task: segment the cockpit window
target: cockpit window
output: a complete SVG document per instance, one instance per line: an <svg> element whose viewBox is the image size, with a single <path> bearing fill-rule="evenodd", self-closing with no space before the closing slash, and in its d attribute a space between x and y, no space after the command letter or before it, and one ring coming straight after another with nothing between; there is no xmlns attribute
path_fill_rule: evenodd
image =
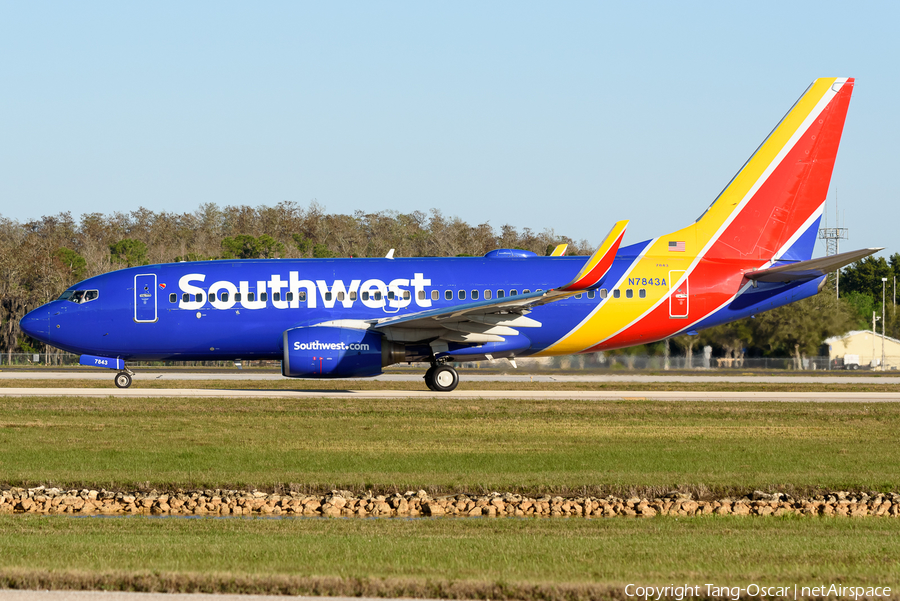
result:
<svg viewBox="0 0 900 601"><path fill-rule="evenodd" d="M80 304L96 300L99 296L99 290L66 290L59 298L59 300L68 300L75 303Z"/></svg>

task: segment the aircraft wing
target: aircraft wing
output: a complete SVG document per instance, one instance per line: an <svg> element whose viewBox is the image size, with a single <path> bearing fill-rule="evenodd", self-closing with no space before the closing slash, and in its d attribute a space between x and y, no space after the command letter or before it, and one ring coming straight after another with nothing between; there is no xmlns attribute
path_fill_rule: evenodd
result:
<svg viewBox="0 0 900 601"><path fill-rule="evenodd" d="M598 286L611 266L628 222L620 220L612 229L598 249L588 260L572 281L560 287L545 291L541 290L495 299L470 302L398 316L383 317L370 327L385 333L389 339L400 342L412 342L435 339L475 344L504 341L504 336L519 335L518 328L541 327L541 323L525 316L534 307L567 298Z"/></svg>
<svg viewBox="0 0 900 601"><path fill-rule="evenodd" d="M780 266L744 273L745 277L751 280L772 283L782 283L801 280L809 280L817 278L879 251L884 248L868 248Z"/></svg>

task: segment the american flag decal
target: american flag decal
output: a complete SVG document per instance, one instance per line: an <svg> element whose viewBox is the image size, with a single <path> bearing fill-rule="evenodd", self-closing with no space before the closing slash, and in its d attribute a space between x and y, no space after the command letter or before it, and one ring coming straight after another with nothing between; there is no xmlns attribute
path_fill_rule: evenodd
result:
<svg viewBox="0 0 900 601"><path fill-rule="evenodd" d="M685 241L668 241L668 250L671 252L685 252Z"/></svg>

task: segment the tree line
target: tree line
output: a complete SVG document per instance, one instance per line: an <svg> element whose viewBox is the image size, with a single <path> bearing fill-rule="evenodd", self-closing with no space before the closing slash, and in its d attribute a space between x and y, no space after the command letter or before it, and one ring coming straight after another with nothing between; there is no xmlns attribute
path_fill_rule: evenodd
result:
<svg viewBox="0 0 900 601"><path fill-rule="evenodd" d="M24 336L17 323L27 311L53 299L77 281L116 269L153 263L236 258L380 257L393 248L396 256L416 257L479 256L496 248L520 248L545 256L559 243L569 243L568 254L589 255L594 249L585 241L575 241L547 229L540 232L504 225L497 229L486 223L471 225L456 217L447 217L439 211L403 213L388 211L369 213L358 211L352 215L330 214L315 202L305 207L289 201L273 206L219 206L207 202L191 213L156 212L143 208L128 212L84 214L77 220L68 212L22 223L0 216L0 352L40 352L43 345ZM825 338L855 329L870 329L873 310L881 315L882 279L887 278L886 334L900 339L900 322L892 303L894 278L900 275L900 254L893 254L890 259L869 257L844 269L840 279L840 299L826 289L815 297L743 320L701 331L698 335L674 337L675 346L688 355L709 344L717 355L737 359L746 356L793 356L799 367L804 357L817 354ZM633 354L663 354L666 345L658 343L622 351Z"/></svg>

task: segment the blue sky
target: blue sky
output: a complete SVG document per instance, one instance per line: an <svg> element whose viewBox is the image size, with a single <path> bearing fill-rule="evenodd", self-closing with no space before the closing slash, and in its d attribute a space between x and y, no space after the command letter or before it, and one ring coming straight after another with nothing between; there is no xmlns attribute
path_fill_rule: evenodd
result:
<svg viewBox="0 0 900 601"><path fill-rule="evenodd" d="M546 229L597 245L616 219L632 219L625 243L636 242L686 225L701 213L816 76L849 76L858 78L829 197L829 225L834 225L833 201L836 196L851 237L841 250L886 245L886 254L898 252L898 76L900 4L828 2L679 3L519 2L262 2L45 3L0 1L0 10L0 215L22 221L67 210L74 214L136 210L140 205L156 211L193 212L201 203L271 205L287 199L305 205L315 198L328 212L440 210L469 222Z"/></svg>

